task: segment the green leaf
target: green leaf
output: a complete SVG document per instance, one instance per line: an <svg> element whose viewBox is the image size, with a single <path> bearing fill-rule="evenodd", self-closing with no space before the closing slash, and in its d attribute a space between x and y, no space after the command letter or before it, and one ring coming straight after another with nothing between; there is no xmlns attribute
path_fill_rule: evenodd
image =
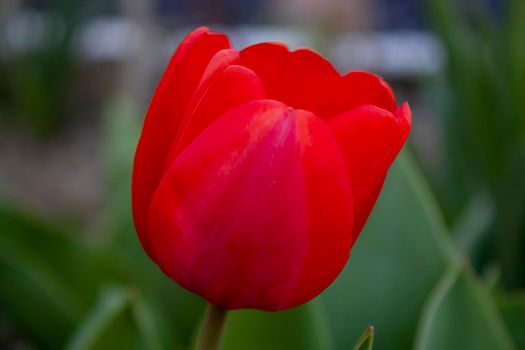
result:
<svg viewBox="0 0 525 350"><path fill-rule="evenodd" d="M36 219L7 208L0 204L0 307L6 314L27 337L42 347L57 348L61 347L65 337L87 310L96 286L93 276L98 275L96 258L92 255L80 244L64 233L50 226L43 224Z"/></svg>
<svg viewBox="0 0 525 350"><path fill-rule="evenodd" d="M3 239L0 245L0 308L5 314L27 338L44 348L59 348L62 344L64 338L71 329L80 313L81 308L78 301L59 277L51 270L44 260L34 256L18 247L13 251L13 245L7 245Z"/></svg>
<svg viewBox="0 0 525 350"><path fill-rule="evenodd" d="M221 349L230 350L243 349L258 350L301 349L308 350L331 349L331 342L321 309L315 301L293 309L280 312L265 312L250 310L231 311L228 317Z"/></svg>
<svg viewBox="0 0 525 350"><path fill-rule="evenodd" d="M434 199L408 155L401 154L391 169L378 202L366 226L357 243L353 247L349 261L344 271L334 283L322 296L322 300L326 306L331 328L334 334L336 349L346 350L351 347L360 334L368 325L373 324L377 332L375 340L376 346L381 349L407 349L411 348L421 310L432 288L451 262L455 260L453 248L450 241L447 237L444 223Z"/></svg>
<svg viewBox="0 0 525 350"><path fill-rule="evenodd" d="M96 304L85 320L65 348L71 350L94 349L101 344L97 344L111 325L117 318L123 314L128 303L128 291L119 288L115 289L108 289L102 292ZM117 337L113 335L114 341L119 342Z"/></svg>
<svg viewBox="0 0 525 350"><path fill-rule="evenodd" d="M130 349L143 348L153 350L163 349L158 332L159 327L152 312L136 290L122 287L106 287L101 293L93 308L68 342L66 349L70 350L109 349Z"/></svg>
<svg viewBox="0 0 525 350"><path fill-rule="evenodd" d="M517 292L510 295L506 295L503 297L498 299L498 308L509 331L518 349L525 349L525 291Z"/></svg>
<svg viewBox="0 0 525 350"><path fill-rule="evenodd" d="M365 331L354 347L353 350L372 350L373 348L374 334L374 328L373 326L369 326Z"/></svg>
<svg viewBox="0 0 525 350"><path fill-rule="evenodd" d="M489 296L474 279L470 272L460 265L456 265L443 277L434 290L424 309L414 348L418 350L448 349L452 350L475 349L479 350L506 349L514 349L508 333L504 327L502 320Z"/></svg>
<svg viewBox="0 0 525 350"><path fill-rule="evenodd" d="M129 311L140 325L141 337L148 347L155 349L155 343L159 341L168 348L173 348L181 343L187 343L198 321L198 317L203 301L194 295L185 291L161 273L143 252L130 224L125 244L113 246L111 251L102 251L87 246L75 235L65 233L36 219L7 208L0 203L0 309L21 334L40 348L62 348L67 338L89 310L95 299L100 286L109 283L119 283L141 286L141 297L132 304L133 308Z"/></svg>
<svg viewBox="0 0 525 350"><path fill-rule="evenodd" d="M161 336L160 332L161 328L160 323L156 318L154 311L150 309L149 305L141 298L136 298L136 300L132 300L133 313L136 323L147 349L152 350L158 350L163 348L161 344ZM163 341L166 341L165 337Z"/></svg>
<svg viewBox="0 0 525 350"><path fill-rule="evenodd" d="M494 211L493 204L486 195L477 194L470 202L455 224L451 234L453 238L455 247L462 255L473 256L476 252L476 248L478 248L486 237L494 217Z"/></svg>

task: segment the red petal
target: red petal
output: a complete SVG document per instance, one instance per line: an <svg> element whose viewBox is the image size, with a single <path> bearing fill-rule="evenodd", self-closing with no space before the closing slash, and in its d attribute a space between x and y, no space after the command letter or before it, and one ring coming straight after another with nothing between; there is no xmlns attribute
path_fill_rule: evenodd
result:
<svg viewBox="0 0 525 350"><path fill-rule="evenodd" d="M343 79L343 88L347 97L345 105L345 110L350 110L363 105L373 105L394 113L396 109L396 103L394 95L389 85L381 78L371 73L359 71L355 71L347 74Z"/></svg>
<svg viewBox="0 0 525 350"><path fill-rule="evenodd" d="M197 91L197 96L193 96L197 101L200 97L198 93L198 89L202 91L206 89L209 84L213 81L215 77L219 74L225 69L231 65L237 63L239 59L239 52L234 49L224 49L217 52L212 58L206 68L199 83Z"/></svg>
<svg viewBox="0 0 525 350"><path fill-rule="evenodd" d="M148 224L157 262L164 272L184 286L217 305L227 309L250 307L271 310L287 308L306 302L327 287L339 273L347 260L351 244L352 216L352 203L348 178L339 147L328 126L320 119L305 111L295 111L278 101L261 100L250 102L229 112L206 129L175 161L156 192L150 208Z"/></svg>
<svg viewBox="0 0 525 350"><path fill-rule="evenodd" d="M235 107L252 100L262 99L266 97L261 81L255 73L247 68L236 65L231 65L218 74L204 92L200 98L191 109L192 111L184 128L181 128L179 136L176 138L166 164L168 165L172 163L180 152L186 148L198 135L219 117Z"/></svg>
<svg viewBox="0 0 525 350"><path fill-rule="evenodd" d="M409 105L405 103L393 114L383 109L370 105L365 105L340 115L329 122L331 126L343 152L350 178L353 193L355 213L354 230L354 240L357 238L369 215L376 201L389 167L405 142L409 132L411 123Z"/></svg>
<svg viewBox="0 0 525 350"><path fill-rule="evenodd" d="M206 68L195 92L190 102L187 107L177 132L176 136L170 146L168 161L165 162L165 167L169 166L176 155L179 153L180 147L178 147L181 138L186 131L196 109L202 101L208 90L227 68L238 62L239 58L239 53L233 49L225 49L216 53L210 61Z"/></svg>
<svg viewBox="0 0 525 350"><path fill-rule="evenodd" d="M335 115L344 110L344 92L341 88L342 78L328 61L317 53L309 49L300 49L289 53L285 45L273 43L262 43L247 48L241 51L241 59L238 63L253 70L261 79L270 98L279 100L295 108L308 110L326 119Z"/></svg>
<svg viewBox="0 0 525 350"><path fill-rule="evenodd" d="M277 99L281 100L293 107L308 110L323 118L327 119L342 111L340 83L341 77L331 64L331 63L314 51L307 49L300 49L290 53L282 78L281 85L281 89L278 93Z"/></svg>
<svg viewBox="0 0 525 350"><path fill-rule="evenodd" d="M150 249L146 237L146 223L147 209L152 196L161 178L166 158L171 144L188 103L208 63L217 51L229 47L229 42L227 37L221 34L211 33L204 27L191 32L179 46L171 59L152 99L137 148L133 172L133 212L136 228L143 247L150 255Z"/></svg>
<svg viewBox="0 0 525 350"><path fill-rule="evenodd" d="M388 84L379 77L368 72L351 72L342 77L329 62L316 52L308 49L301 49L289 53L285 45L276 43L262 43L248 47L241 51L239 64L252 69L261 79L270 98L282 101L295 108L305 109L311 111L325 119L329 119L345 111L350 110L365 104L372 105L394 112L396 108L396 104L394 95Z"/></svg>
<svg viewBox="0 0 525 350"><path fill-rule="evenodd" d="M277 94L281 87L282 74L286 66L289 53L287 48L284 44L278 43L260 43L248 47L240 51L240 59L239 64L244 66L254 71L260 78L268 95L272 98L276 98Z"/></svg>
<svg viewBox="0 0 525 350"><path fill-rule="evenodd" d="M178 144L180 139L187 129L194 112L199 105L209 89L227 68L239 61L239 53L233 49L224 49L217 52L212 58L207 66L197 87L190 101L187 106L176 135L169 148L171 156L173 152L173 148ZM165 161L165 167L169 166L171 162Z"/></svg>

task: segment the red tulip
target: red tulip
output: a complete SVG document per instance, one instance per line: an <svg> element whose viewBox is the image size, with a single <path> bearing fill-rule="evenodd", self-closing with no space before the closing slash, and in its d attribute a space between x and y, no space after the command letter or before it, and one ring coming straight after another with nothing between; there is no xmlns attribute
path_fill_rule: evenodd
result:
<svg viewBox="0 0 525 350"><path fill-rule="evenodd" d="M278 43L262 43L237 51L231 48L227 36L198 28L182 42L172 58L150 104L136 153L133 174L133 214L138 235L146 252L171 279L224 309L253 308L268 310L281 310L305 303L327 288L343 269L350 251L375 203L389 167L405 142L411 126L410 108L406 103L397 108L392 89L380 78L367 72L350 72L342 77L328 61L312 50L302 49L290 52L285 45Z"/></svg>

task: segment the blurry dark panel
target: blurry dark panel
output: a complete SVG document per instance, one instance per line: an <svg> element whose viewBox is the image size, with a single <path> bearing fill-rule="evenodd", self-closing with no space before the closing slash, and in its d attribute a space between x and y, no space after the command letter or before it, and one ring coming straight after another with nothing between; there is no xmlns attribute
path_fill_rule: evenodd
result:
<svg viewBox="0 0 525 350"><path fill-rule="evenodd" d="M158 13L165 15L173 15L181 17L185 22L198 21L231 24L252 22L257 20L260 14L263 2L260 0L254 0L250 1L244 0L177 0L157 0L157 5Z"/></svg>
<svg viewBox="0 0 525 350"><path fill-rule="evenodd" d="M378 22L377 25L378 29L388 30L389 29L421 29L426 27L421 0L377 0L377 18Z"/></svg>

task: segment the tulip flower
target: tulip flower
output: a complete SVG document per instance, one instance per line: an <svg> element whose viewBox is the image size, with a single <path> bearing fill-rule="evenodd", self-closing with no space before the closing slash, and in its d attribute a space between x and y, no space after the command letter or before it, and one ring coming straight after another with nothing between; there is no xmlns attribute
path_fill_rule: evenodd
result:
<svg viewBox="0 0 525 350"><path fill-rule="evenodd" d="M132 191L133 215L138 236L145 251L165 274L182 286L222 309L252 308L264 310L282 310L306 303L327 288L341 272L379 194L389 167L405 142L411 126L410 110L407 103L397 106L392 89L381 78L366 72L352 72L342 75L322 56L310 49L289 50L284 44L271 42L257 44L238 51L232 48L226 35L199 28L184 39L171 59L151 101L135 156Z"/></svg>

